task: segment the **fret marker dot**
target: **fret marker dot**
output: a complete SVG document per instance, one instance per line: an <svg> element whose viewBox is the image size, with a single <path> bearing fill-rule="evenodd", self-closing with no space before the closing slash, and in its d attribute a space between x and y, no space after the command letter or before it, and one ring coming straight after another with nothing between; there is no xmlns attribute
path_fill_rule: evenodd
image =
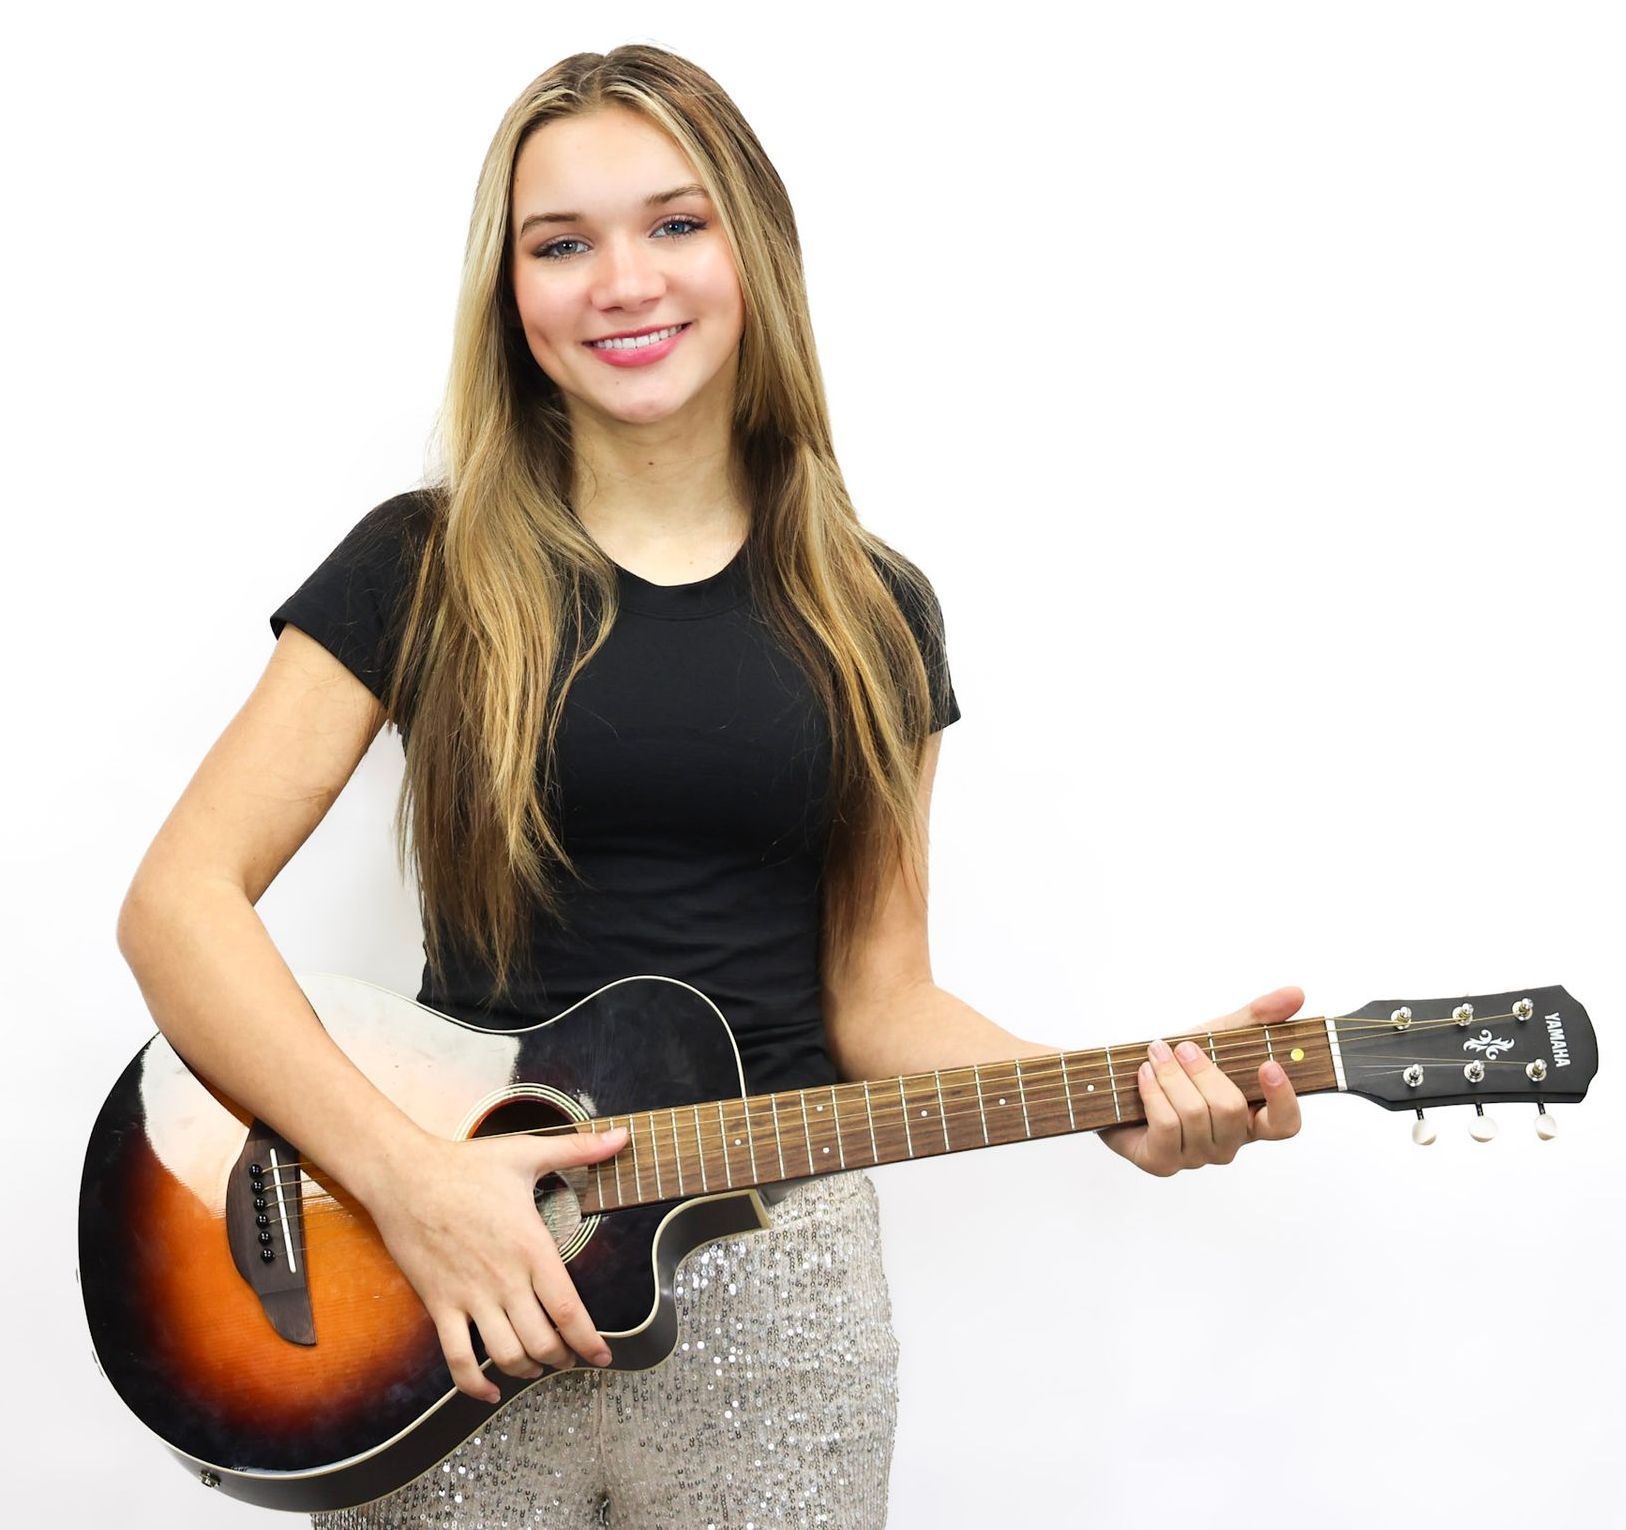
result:
<svg viewBox="0 0 1626 1530"><path fill-rule="evenodd" d="M822 1149L823 1154L828 1155L830 1150L828 1146L827 1146Z"/></svg>
<svg viewBox="0 0 1626 1530"><path fill-rule="evenodd" d="M1002 1097L997 1100L998 1105L1003 1106L1007 1103L1005 1098Z"/></svg>
<svg viewBox="0 0 1626 1530"><path fill-rule="evenodd" d="M927 1117L928 1111L923 1108L920 1112L921 1117Z"/></svg>
<svg viewBox="0 0 1626 1530"><path fill-rule="evenodd" d="M1305 1053L1302 1048L1294 1047L1289 1055L1294 1062L1302 1062L1305 1058Z"/></svg>
<svg viewBox="0 0 1626 1530"><path fill-rule="evenodd" d="M734 1145L737 1146L741 1145L743 1139L734 1139Z"/></svg>
<svg viewBox="0 0 1626 1530"><path fill-rule="evenodd" d="M1092 1083L1087 1086L1087 1092L1094 1092L1095 1087Z"/></svg>

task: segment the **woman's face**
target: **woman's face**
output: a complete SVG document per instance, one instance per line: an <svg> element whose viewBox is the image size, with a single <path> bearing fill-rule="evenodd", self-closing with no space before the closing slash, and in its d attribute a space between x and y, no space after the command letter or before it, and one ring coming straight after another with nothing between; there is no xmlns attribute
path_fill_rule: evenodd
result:
<svg viewBox="0 0 1626 1530"><path fill-rule="evenodd" d="M573 403L628 423L649 423L671 418L705 394L731 403L744 317L743 297L728 241L691 165L666 135L629 109L609 108L581 117L554 121L530 134L515 165L512 207L514 294L531 355ZM631 332L686 325L677 337L645 350L594 349L588 343ZM653 200L690 185L697 188L666 200Z"/></svg>

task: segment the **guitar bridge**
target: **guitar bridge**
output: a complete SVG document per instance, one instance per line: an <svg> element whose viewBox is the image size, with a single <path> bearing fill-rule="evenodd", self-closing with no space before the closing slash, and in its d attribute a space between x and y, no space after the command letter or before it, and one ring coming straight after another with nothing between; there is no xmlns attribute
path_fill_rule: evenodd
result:
<svg viewBox="0 0 1626 1530"><path fill-rule="evenodd" d="M282 1338L298 1345L316 1344L306 1271L301 1169L297 1152L281 1137L256 1118L227 1184L226 1227L232 1258L240 1274L258 1297L271 1326Z"/></svg>

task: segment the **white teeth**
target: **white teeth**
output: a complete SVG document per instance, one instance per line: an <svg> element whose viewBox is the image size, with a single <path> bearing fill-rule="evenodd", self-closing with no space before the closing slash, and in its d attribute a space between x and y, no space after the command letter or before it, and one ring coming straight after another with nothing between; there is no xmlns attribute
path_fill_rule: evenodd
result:
<svg viewBox="0 0 1626 1530"><path fill-rule="evenodd" d="M616 339L590 343L591 348L604 349L614 348L619 349L645 348L650 345L659 343L679 332L683 325L670 327L647 335L630 338Z"/></svg>

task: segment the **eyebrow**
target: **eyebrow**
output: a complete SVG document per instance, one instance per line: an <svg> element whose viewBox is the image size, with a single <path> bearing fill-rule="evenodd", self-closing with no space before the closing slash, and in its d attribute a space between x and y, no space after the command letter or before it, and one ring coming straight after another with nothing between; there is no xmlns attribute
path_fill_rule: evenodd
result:
<svg viewBox="0 0 1626 1530"><path fill-rule="evenodd" d="M529 214L523 221L515 238L523 238L534 226L559 223L577 223L586 221L586 216L577 210ZM644 199L644 206L650 208L658 207L687 196L709 197L703 186L693 183L652 194Z"/></svg>

